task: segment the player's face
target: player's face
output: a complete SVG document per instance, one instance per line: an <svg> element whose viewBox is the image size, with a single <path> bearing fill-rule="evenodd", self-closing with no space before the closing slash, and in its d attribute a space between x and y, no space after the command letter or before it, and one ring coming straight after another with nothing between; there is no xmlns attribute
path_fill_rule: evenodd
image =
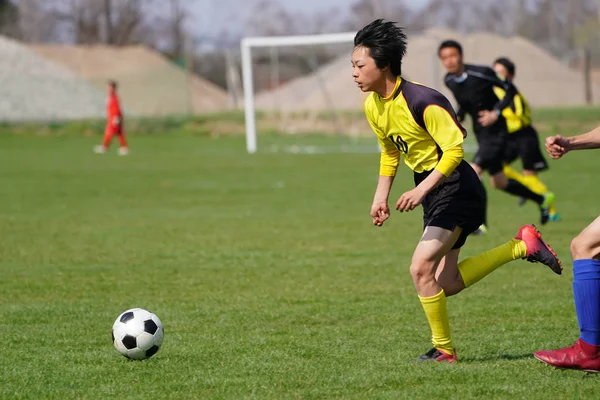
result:
<svg viewBox="0 0 600 400"><path fill-rule="evenodd" d="M378 68L374 60L370 55L370 50L367 48L362 46L358 46L353 51L351 60L353 69L352 75L356 84L363 92L376 91L377 87L380 86L382 81L385 81L385 70Z"/></svg>
<svg viewBox="0 0 600 400"><path fill-rule="evenodd" d="M512 80L513 78L508 72L505 66L501 64L497 63L493 65L493 68L497 75L503 79L507 79Z"/></svg>
<svg viewBox="0 0 600 400"><path fill-rule="evenodd" d="M451 47L447 47L440 50L439 55L441 61L443 65L447 72L451 74L455 74L461 72L463 64L462 61L462 56L457 48Z"/></svg>

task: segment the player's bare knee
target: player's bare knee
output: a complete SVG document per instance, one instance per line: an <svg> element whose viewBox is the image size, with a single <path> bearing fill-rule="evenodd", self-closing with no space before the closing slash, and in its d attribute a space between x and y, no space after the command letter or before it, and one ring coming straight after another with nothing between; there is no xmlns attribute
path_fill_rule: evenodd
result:
<svg viewBox="0 0 600 400"><path fill-rule="evenodd" d="M426 283L435 279L433 268L433 264L425 260L413 260L410 267L410 273L414 283L418 286L422 284Z"/></svg>
<svg viewBox="0 0 600 400"><path fill-rule="evenodd" d="M582 232L571 241L570 248L573 260L590 259L596 259L600 258L600 243L598 243L598 239L590 237L584 232Z"/></svg>
<svg viewBox="0 0 600 400"><path fill-rule="evenodd" d="M492 177L491 182L491 186L495 189L503 189L507 187L508 182L505 176L503 175L500 176L496 175Z"/></svg>

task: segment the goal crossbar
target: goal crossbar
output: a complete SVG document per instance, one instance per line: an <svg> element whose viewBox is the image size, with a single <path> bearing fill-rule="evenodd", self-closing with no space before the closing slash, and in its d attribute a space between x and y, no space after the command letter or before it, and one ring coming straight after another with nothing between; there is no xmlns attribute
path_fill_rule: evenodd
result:
<svg viewBox="0 0 600 400"><path fill-rule="evenodd" d="M257 140L254 97L252 59L252 48L262 47L285 46L300 46L345 43L352 43L356 34L355 32L309 35L285 36L263 37L250 37L242 39L241 44L242 66L242 73L244 97L245 120L246 134L246 142L248 154L257 152Z"/></svg>

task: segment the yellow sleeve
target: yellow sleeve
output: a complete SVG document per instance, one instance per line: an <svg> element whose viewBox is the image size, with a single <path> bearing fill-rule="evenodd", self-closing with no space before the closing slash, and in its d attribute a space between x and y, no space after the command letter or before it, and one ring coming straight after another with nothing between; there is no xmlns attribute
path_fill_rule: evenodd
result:
<svg viewBox="0 0 600 400"><path fill-rule="evenodd" d="M458 145L452 148L445 150L440 160L435 168L437 170L447 177L451 174L464 158L464 151L462 145Z"/></svg>
<svg viewBox="0 0 600 400"><path fill-rule="evenodd" d="M451 115L449 111L442 107L434 104L432 104L425 109L423 115L423 119L427 130L441 150L444 151L463 143L465 132L463 127L458 123L453 115Z"/></svg>
<svg viewBox="0 0 600 400"><path fill-rule="evenodd" d="M400 152L390 139L383 132L376 122L371 111L372 103L367 101L365 104L365 114L370 125L377 137L381 148L380 165L380 176L395 176L400 160Z"/></svg>
<svg viewBox="0 0 600 400"><path fill-rule="evenodd" d="M514 109L514 113L517 117L521 118L522 117L524 113L524 109L522 100L520 95L518 93L513 99Z"/></svg>
<svg viewBox="0 0 600 400"><path fill-rule="evenodd" d="M425 109L423 117L427 130L443 153L441 158L436 167L437 170L448 177L452 172L460 163L464 157L464 152L462 148L462 144L464 140L464 128L462 128L448 110L437 105L430 105Z"/></svg>
<svg viewBox="0 0 600 400"><path fill-rule="evenodd" d="M382 149L380 159L380 176L395 176L398 168L400 157L400 153L399 151L389 138L383 138L378 135L378 138L381 149Z"/></svg>

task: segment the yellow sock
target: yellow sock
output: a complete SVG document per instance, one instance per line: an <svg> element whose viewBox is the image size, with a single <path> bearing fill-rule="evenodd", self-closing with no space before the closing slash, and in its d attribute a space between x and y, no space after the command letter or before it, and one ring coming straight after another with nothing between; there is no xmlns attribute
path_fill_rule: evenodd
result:
<svg viewBox="0 0 600 400"><path fill-rule="evenodd" d="M442 289L439 294L429 297L423 297L419 296L419 298L429 323L432 334L432 341L433 345L436 349L441 350L453 356L454 352L454 349L450 333L450 329L447 308L446 297L444 292Z"/></svg>
<svg viewBox="0 0 600 400"><path fill-rule="evenodd" d="M504 174L508 179L512 179L515 180L524 185L527 186L525 182L525 176L518 172L508 165L504 165L503 170Z"/></svg>
<svg viewBox="0 0 600 400"><path fill-rule="evenodd" d="M525 175L524 177L523 175L524 182L522 182L522 183L535 193L540 195L544 194L548 191L548 187L541 181L537 175Z"/></svg>
<svg viewBox="0 0 600 400"><path fill-rule="evenodd" d="M469 287L499 267L509 262L526 256L527 249L525 244L522 240L513 239L507 243L474 257L467 258L458 264L458 269L462 277L465 287Z"/></svg>

